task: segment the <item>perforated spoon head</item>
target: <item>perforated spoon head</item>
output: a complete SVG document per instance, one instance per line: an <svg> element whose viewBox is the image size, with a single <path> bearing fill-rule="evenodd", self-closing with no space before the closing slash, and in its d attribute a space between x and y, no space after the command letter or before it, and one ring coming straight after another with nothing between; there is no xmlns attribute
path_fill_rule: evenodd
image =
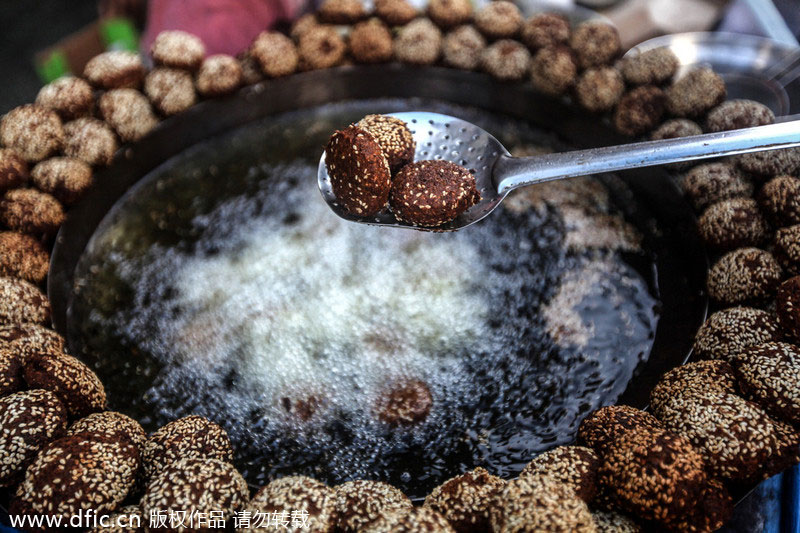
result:
<svg viewBox="0 0 800 533"><path fill-rule="evenodd" d="M397 220L388 209L370 217L361 217L347 212L334 195L323 152L318 169L318 185L323 197L333 211L339 216L350 221L380 226L400 227L426 231L454 231L470 225L482 219L492 212L504 198L505 194L498 194L493 178L493 169L497 160L508 152L497 139L484 130L473 124L451 116L426 112L405 112L388 114L404 121L412 132L416 145L414 160L447 160L467 168L475 177L477 189L481 196L481 201L450 222L436 227L421 227Z"/></svg>

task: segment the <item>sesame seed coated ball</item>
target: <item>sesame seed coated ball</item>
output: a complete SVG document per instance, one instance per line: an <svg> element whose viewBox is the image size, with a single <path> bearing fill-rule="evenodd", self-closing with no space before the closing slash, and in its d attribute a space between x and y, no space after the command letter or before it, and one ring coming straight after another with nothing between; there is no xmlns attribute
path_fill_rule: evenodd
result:
<svg viewBox="0 0 800 533"><path fill-rule="evenodd" d="M0 201L0 220L10 229L28 234L49 236L55 234L65 219L65 215L62 205L50 194L30 188L8 190Z"/></svg>
<svg viewBox="0 0 800 533"><path fill-rule="evenodd" d="M663 375L650 393L650 406L654 414L658 416L666 402L673 396L687 390L717 390L722 392L734 394L738 392L737 382L731 366L727 361L716 360L689 363L672 369Z"/></svg>
<svg viewBox="0 0 800 533"><path fill-rule="evenodd" d="M709 68L699 68L688 73L679 79L666 90L666 102L667 108L670 113L679 117L697 117L723 102L727 94L725 84L721 77Z"/></svg>
<svg viewBox="0 0 800 533"><path fill-rule="evenodd" d="M73 204L82 198L92 185L93 181L92 169L88 164L76 158L64 157L55 157L39 163L34 167L31 173L32 181L35 186L46 193L50 194L63 204L68 205Z"/></svg>
<svg viewBox="0 0 800 533"><path fill-rule="evenodd" d="M140 459L136 449L130 442L119 442L101 438L75 434L52 442L41 452L27 470L23 481L18 487L9 512L16 515L48 515L61 516L65 521L83 511L91 509L100 514L115 510L125 498L133 485Z"/></svg>
<svg viewBox="0 0 800 533"><path fill-rule="evenodd" d="M104 122L94 118L83 117L64 124L65 138L64 154L68 156L81 160L92 166L105 166L111 163L118 148L117 138L113 130Z"/></svg>
<svg viewBox="0 0 800 533"><path fill-rule="evenodd" d="M380 393L376 403L375 409L378 419L392 426L416 424L426 419L432 409L433 399L429 387L424 381L417 379L399 380L386 386Z"/></svg>
<svg viewBox="0 0 800 533"><path fill-rule="evenodd" d="M521 39L525 45L534 50L556 45L567 44L570 36L570 24L567 18L563 15L552 13L538 13L528 18L522 26L521 35Z"/></svg>
<svg viewBox="0 0 800 533"><path fill-rule="evenodd" d="M46 295L34 285L24 280L7 277L0 277L0 323L7 324L20 324L29 323L45 325L50 323L50 305Z"/></svg>
<svg viewBox="0 0 800 533"><path fill-rule="evenodd" d="M16 188L22 186L27 182L29 175L27 162L15 151L11 149L0 148L0 191Z"/></svg>
<svg viewBox="0 0 800 533"><path fill-rule="evenodd" d="M26 388L22 371L22 364L20 359L13 347L6 344L0 344L0 397L6 396Z"/></svg>
<svg viewBox="0 0 800 533"><path fill-rule="evenodd" d="M643 530L635 521L627 516L615 511L607 511L593 510L592 515L597 529L597 533L639 533Z"/></svg>
<svg viewBox="0 0 800 533"><path fill-rule="evenodd" d="M750 197L753 193L753 185L737 167L729 163L721 162L715 162L694 167L682 179L681 188L695 210L700 211L711 205L721 201L733 198Z"/></svg>
<svg viewBox="0 0 800 533"><path fill-rule="evenodd" d="M586 68L611 64L619 54L621 49L621 42L616 28L606 23L594 21L589 21L579 24L572 33L569 43L576 55L578 63L582 68Z"/></svg>
<svg viewBox="0 0 800 533"><path fill-rule="evenodd" d="M763 216L755 200L748 198L734 198L720 201L708 207L698 219L698 227L700 235L706 244L713 249L720 251L727 251L746 246L757 246L765 242L769 236L769 224Z"/></svg>
<svg viewBox="0 0 800 533"><path fill-rule="evenodd" d="M572 52L567 46L556 46L540 49L533 57L531 64L531 80L535 89L548 95L557 96L566 92L575 82L578 69Z"/></svg>
<svg viewBox="0 0 800 533"><path fill-rule="evenodd" d="M669 48L655 48L624 59L621 66L622 74L626 82L633 85L643 85L647 84L660 85L671 80L679 68L679 60Z"/></svg>
<svg viewBox="0 0 800 533"><path fill-rule="evenodd" d="M146 76L144 84L144 92L158 111L167 116L176 114L186 110L196 103L197 99L193 79L191 74L183 70L162 67L154 69Z"/></svg>
<svg viewBox="0 0 800 533"><path fill-rule="evenodd" d="M392 26L401 26L407 24L417 17L418 13L415 7L406 0L374 0L375 14L385 22Z"/></svg>
<svg viewBox="0 0 800 533"><path fill-rule="evenodd" d="M621 405L612 405L596 409L582 421L578 430L578 442L593 449L601 456L606 452L613 442L626 433L635 429L654 430L662 427L660 422L651 414L629 406Z"/></svg>
<svg viewBox="0 0 800 533"><path fill-rule="evenodd" d="M442 34L438 27L428 19L422 18L413 21L400 28L394 42L394 54L399 61L412 64L427 65L435 63L440 57L442 46Z"/></svg>
<svg viewBox="0 0 800 533"><path fill-rule="evenodd" d="M787 337L796 340L800 340L800 276L796 276L783 282L779 287L776 299L778 323Z"/></svg>
<svg viewBox="0 0 800 533"><path fill-rule="evenodd" d="M338 522L337 529L346 533L367 530L382 517L391 512L410 511L413 507L411 502L406 495L396 488L388 484L376 481L357 480L344 483L335 488L335 509Z"/></svg>
<svg viewBox="0 0 800 533"><path fill-rule="evenodd" d="M481 57L481 63L485 71L497 79L504 81L514 81L524 79L529 71L531 59L531 55L527 48L519 42L508 39L503 39L497 41L483 50Z"/></svg>
<svg viewBox="0 0 800 533"><path fill-rule="evenodd" d="M136 142L147 134L157 125L158 121L146 96L135 89L116 89L103 94L99 101L100 112L104 120L112 127L123 142Z"/></svg>
<svg viewBox="0 0 800 533"><path fill-rule="evenodd" d="M411 131L405 122L392 116L372 114L365 117L355 125L370 134L379 144L388 162L392 172L413 161L416 144Z"/></svg>
<svg viewBox="0 0 800 533"><path fill-rule="evenodd" d="M408 511L393 512L385 515L372 525L369 530L370 533L454 533L454 530L443 516L429 508L421 507L423 508L413 508Z"/></svg>
<svg viewBox="0 0 800 533"><path fill-rule="evenodd" d="M94 97L92 88L85 80L72 76L63 76L42 87L37 95L36 104L56 112L64 120L68 121L91 113L94 103Z"/></svg>
<svg viewBox="0 0 800 533"><path fill-rule="evenodd" d="M65 339L54 331L38 324L32 323L21 323L23 324L5 325L0 326L0 339L10 345L23 365L29 357L35 354L57 355L65 352Z"/></svg>
<svg viewBox="0 0 800 533"><path fill-rule="evenodd" d="M167 30L158 34L151 47L151 54L156 64L179 69L196 70L200 65L206 53L205 46L200 38L187 32L176 30Z"/></svg>
<svg viewBox="0 0 800 533"><path fill-rule="evenodd" d="M770 109L756 101L740 99L735 99L723 102L709 112L706 118L706 131L715 132L733 130L770 124L774 123L774 115Z"/></svg>
<svg viewBox="0 0 800 533"><path fill-rule="evenodd" d="M41 283L47 275L50 257L48 251L37 239L25 234L14 232L0 232L0 276L17 277L35 283Z"/></svg>
<svg viewBox="0 0 800 533"><path fill-rule="evenodd" d="M498 498L498 507L493 508L491 514L492 531L496 533L552 532L571 533L596 533L596 528L592 516L585 502L576 496L570 487L550 477L538 475L521 478L509 482Z"/></svg>
<svg viewBox="0 0 800 533"><path fill-rule="evenodd" d="M625 433L612 443L602 460L599 470L599 479L619 507L646 520L653 520L663 523L672 518L680 516L693 508L701 494L707 480L703 458L687 439L666 430L639 428Z"/></svg>
<svg viewBox="0 0 800 533"><path fill-rule="evenodd" d="M343 62L347 49L347 44L334 26L322 25L307 31L300 39L298 48L301 65L307 70L331 68Z"/></svg>
<svg viewBox="0 0 800 533"><path fill-rule="evenodd" d="M363 216L372 215L382 210L387 204L391 187L391 174L389 165L379 143L371 134L356 126L351 126L332 135L325 150L326 156L326 165L334 194L343 207L350 213Z"/></svg>
<svg viewBox="0 0 800 533"><path fill-rule="evenodd" d="M487 4L476 13L475 18L475 25L485 36L491 39L511 38L515 36L520 30L524 21L521 13L518 7L512 2L504 0L495 0Z"/></svg>
<svg viewBox="0 0 800 533"><path fill-rule="evenodd" d="M142 450L147 438L145 431L138 422L124 414L112 411L105 411L91 414L74 422L67 430L67 435L89 434L117 441L130 441L138 451Z"/></svg>
<svg viewBox="0 0 800 533"><path fill-rule="evenodd" d="M250 53L257 62L265 75L272 78L290 75L297 70L299 59L298 51L294 43L287 37L281 33L265 31L258 35L251 46Z"/></svg>
<svg viewBox="0 0 800 533"><path fill-rule="evenodd" d="M234 91L242 84L242 68L236 58L225 54L216 54L205 59L201 65L196 77L196 89L202 96L211 97L225 95Z"/></svg>
<svg viewBox="0 0 800 533"><path fill-rule="evenodd" d="M733 501L728 491L722 482L718 479L710 478L706 486L703 490L700 499L692 510L687 513L668 521L667 526L668 530L689 533L708 533L719 530L733 515Z"/></svg>
<svg viewBox="0 0 800 533"><path fill-rule="evenodd" d="M733 359L734 370L744 393L766 410L770 414L778 419L796 426L800 425L800 384L797 379L800 374L800 350L794 345L783 342L769 342L746 350Z"/></svg>
<svg viewBox="0 0 800 533"><path fill-rule="evenodd" d="M800 224L800 179L786 175L773 178L763 186L758 196L759 204L765 213L776 226L781 227Z"/></svg>
<svg viewBox="0 0 800 533"><path fill-rule="evenodd" d="M480 201L480 194L477 190L474 176L465 168L448 161L436 160L411 163L402 168L393 179L389 202L393 213L398 219L414 225L434 227L451 221Z"/></svg>
<svg viewBox="0 0 800 533"><path fill-rule="evenodd" d="M671 119L664 122L652 132L650 138L654 140L671 139L699 135L703 133L702 128L696 123L687 119Z"/></svg>
<svg viewBox="0 0 800 533"><path fill-rule="evenodd" d="M427 13L431 20L436 24L444 29L448 29L463 24L470 22L473 12L472 4L470 0L430 0L428 4Z"/></svg>
<svg viewBox="0 0 800 533"><path fill-rule="evenodd" d="M392 58L393 50L393 42L392 35L388 27L379 18L373 18L367 21L358 23L353 27L349 37L350 52L355 60L362 63L378 63L387 61Z"/></svg>
<svg viewBox="0 0 800 533"><path fill-rule="evenodd" d="M499 477L492 475L483 468L478 468L450 479L434 489L425 499L424 506L442 514L457 533L464 533L487 530L490 525L490 509L495 505L496 499L504 489L507 483Z"/></svg>
<svg viewBox="0 0 800 533"><path fill-rule="evenodd" d="M713 313L700 328L695 339L693 350L699 358L724 360L730 362L734 356L740 353L749 347L780 339L780 329L774 316L763 310L745 307L734 307Z"/></svg>
<svg viewBox="0 0 800 533"><path fill-rule="evenodd" d="M140 533L144 530L142 526L149 517L144 517L138 505L130 505L128 506L120 507L117 511L108 515L107 522L108 526L104 527L100 524L96 527L89 530L89 533Z"/></svg>
<svg viewBox="0 0 800 533"><path fill-rule="evenodd" d="M104 52L93 57L85 66L83 76L94 86L106 90L122 88L138 88L145 76L146 70L139 55L133 52L120 50Z"/></svg>
<svg viewBox="0 0 800 533"><path fill-rule="evenodd" d="M599 464L599 458L595 451L589 448L581 446L559 446L540 455L530 462L521 472L520 477L540 475L548 476L567 485L574 490L577 496L585 502L590 503L597 492L596 477Z"/></svg>
<svg viewBox="0 0 800 533"><path fill-rule="evenodd" d="M767 465L777 465L776 455L781 453L781 436L776 428L776 424L760 407L735 395L717 390L698 390L684 391L668 398L660 410L659 416L664 426L688 439L703 456L708 472L720 478L743 480L775 474L782 469L772 472L766 472Z"/></svg>
<svg viewBox="0 0 800 533"><path fill-rule="evenodd" d="M575 88L575 95L579 104L588 111L595 113L602 113L610 110L618 103L624 92L625 86L619 71L611 67L589 68L579 76Z"/></svg>
<svg viewBox="0 0 800 533"><path fill-rule="evenodd" d="M289 35L294 41L299 41L300 37L309 30L320 25L320 22L315 13L306 13L297 19L291 26Z"/></svg>
<svg viewBox="0 0 800 533"><path fill-rule="evenodd" d="M627 92L621 98L614 114L613 120L616 130L625 135L632 136L640 135L653 129L659 124L665 109L665 99L664 92L658 87L651 85L642 85Z"/></svg>
<svg viewBox="0 0 800 533"><path fill-rule="evenodd" d="M233 456L231 445L226 432L218 425L200 416L192 415L170 422L150 435L142 450L142 460L146 476L150 478L181 458L190 456L214 459L230 462Z"/></svg>
<svg viewBox="0 0 800 533"><path fill-rule="evenodd" d="M742 248L726 254L717 261L709 271L707 279L707 289L710 297L717 302L727 305L732 305L764 302L774 294L782 276L781 268L773 256L768 252L754 248Z"/></svg>
<svg viewBox="0 0 800 533"><path fill-rule="evenodd" d="M785 228L779 229L776 233L773 254L788 275L800 275L800 225L795 225Z"/></svg>
<svg viewBox="0 0 800 533"><path fill-rule="evenodd" d="M486 40L474 26L470 25L464 25L448 33L443 40L442 51L444 61L447 65L464 70L474 70L479 66L482 52L487 47Z"/></svg>
<svg viewBox="0 0 800 533"><path fill-rule="evenodd" d="M317 15L322 22L333 24L351 24L358 21L367 15L361 0L325 0L317 11Z"/></svg>
<svg viewBox="0 0 800 533"><path fill-rule="evenodd" d="M335 493L333 489L318 481L304 476L289 476L272 481L258 491L246 508L268 513L287 511L291 515L292 511L308 512L306 527L302 528L288 528L292 530L307 530L313 533L330 533L336 524L335 507ZM256 530L267 532L268 528ZM250 530L240 529L244 533Z"/></svg>
<svg viewBox="0 0 800 533"><path fill-rule="evenodd" d="M62 148L64 139L64 132L60 118L56 113L44 107L34 104L26 104L13 109L4 116L0 122L0 141L7 148L13 149L16 153L28 162L36 162L46 158Z"/></svg>
<svg viewBox="0 0 800 533"><path fill-rule="evenodd" d="M0 486L8 487L20 480L29 464L34 460L41 449L49 442L60 437L66 429L67 415L65 408L54 394L48 391L35 389L11 394L0 399L0 464Z"/></svg>
<svg viewBox="0 0 800 533"><path fill-rule="evenodd" d="M67 354L42 354L36 353L27 357L24 363L24 377L30 387L53 391L57 395L64 405L72 418L80 418L94 412L101 411L105 408L106 398L104 387L94 372L77 358Z"/></svg>
<svg viewBox="0 0 800 533"><path fill-rule="evenodd" d="M770 177L782 175L793 174L800 168L800 148L790 148L786 149L764 151L734 156L737 165L745 171L758 176L765 177Z"/></svg>

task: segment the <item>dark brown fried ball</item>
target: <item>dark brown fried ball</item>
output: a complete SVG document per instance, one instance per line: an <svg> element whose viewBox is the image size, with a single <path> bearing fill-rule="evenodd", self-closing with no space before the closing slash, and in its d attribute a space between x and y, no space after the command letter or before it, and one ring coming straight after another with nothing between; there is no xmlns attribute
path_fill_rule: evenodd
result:
<svg viewBox="0 0 800 533"><path fill-rule="evenodd" d="M651 140L657 140L679 138L693 136L702 134L704 130L696 123L687 119L671 119L664 122L650 134Z"/></svg>
<svg viewBox="0 0 800 533"><path fill-rule="evenodd" d="M734 394L738 393L737 381L731 366L727 361L718 360L693 362L675 368L664 374L650 393L650 407L655 415L659 416L669 399L673 396L689 390L714 390Z"/></svg>
<svg viewBox="0 0 800 533"><path fill-rule="evenodd" d="M299 63L299 55L295 44L286 36L278 32L266 31L258 35L252 44L250 50L250 54L258 63L263 73L268 77L272 78L290 75L296 71Z"/></svg>
<svg viewBox="0 0 800 533"><path fill-rule="evenodd" d="M575 89L576 101L585 109L593 113L602 113L613 109L624 93L625 85L617 69L610 67L589 68L579 76Z"/></svg>
<svg viewBox="0 0 800 533"><path fill-rule="evenodd" d="M228 94L238 89L242 82L242 67L235 57L224 54L217 54L208 57L203 61L197 74L195 83L198 93L207 97L213 97Z"/></svg>
<svg viewBox="0 0 800 533"><path fill-rule="evenodd" d="M485 39L475 27L471 25L464 25L450 32L445 36L442 47L442 52L444 61L447 65L464 70L474 70L479 66L482 52L486 48L487 44Z"/></svg>
<svg viewBox="0 0 800 533"><path fill-rule="evenodd" d="M348 212L361 216L373 215L384 209L388 201L392 182L389 164L378 142L371 134L356 126L351 126L332 135L326 147L326 165L334 194L337 199Z"/></svg>
<svg viewBox="0 0 800 533"><path fill-rule="evenodd" d="M24 280L7 277L0 277L0 323L13 325L26 324L33 324L48 325L50 321L50 304L45 294L34 285Z"/></svg>
<svg viewBox="0 0 800 533"><path fill-rule="evenodd" d="M711 205L727 199L751 197L753 193L753 185L737 167L729 163L721 162L698 165L691 169L684 177L681 183L682 190L696 211L701 211Z"/></svg>
<svg viewBox="0 0 800 533"><path fill-rule="evenodd" d="M302 476L290 476L274 480L257 492L246 508L250 510L265 513L270 513L286 511L290 514L295 511L308 513L307 524L305 528L289 528L293 530L302 531L309 530L313 533L330 533L336 525L335 504L335 491L321 482Z"/></svg>
<svg viewBox="0 0 800 533"><path fill-rule="evenodd" d="M425 420L431 411L433 403L433 398L428 386L424 381L417 379L404 379L389 384L380 394L376 402L375 410L379 420L393 426L417 424Z"/></svg>
<svg viewBox="0 0 800 533"><path fill-rule="evenodd" d="M155 108L165 116L173 115L184 111L196 103L197 97L192 76L189 72L177 69L161 67L153 70L146 76L144 83L144 91Z"/></svg>
<svg viewBox="0 0 800 533"><path fill-rule="evenodd" d="M94 118L83 117L64 124L65 138L64 154L82 161L92 166L105 166L110 164L118 148L117 138L113 130L104 122Z"/></svg>
<svg viewBox="0 0 800 533"><path fill-rule="evenodd" d="M350 52L355 60L362 63L379 63L388 61L392 58L393 52L393 40L392 35L388 27L379 18L373 18L367 21L358 23L353 27L349 37Z"/></svg>
<svg viewBox="0 0 800 533"><path fill-rule="evenodd" d="M776 305L778 324L786 337L796 341L800 341L800 276L795 276L783 282L779 287L776 298Z"/></svg>
<svg viewBox="0 0 800 533"><path fill-rule="evenodd" d="M567 92L576 80L578 69L572 50L565 46L555 46L541 49L534 55L531 64L531 80L534 88L543 93L553 96L558 96Z"/></svg>
<svg viewBox="0 0 800 533"><path fill-rule="evenodd" d="M773 256L768 252L755 248L742 248L726 254L713 265L708 274L707 281L707 289L710 297L717 302L727 305L752 304L764 303L767 299L774 295L782 276L781 268Z"/></svg>
<svg viewBox="0 0 800 533"><path fill-rule="evenodd" d="M570 40L570 46L576 55L578 64L582 68L587 68L612 64L621 51L621 43L617 29L606 23L594 21L588 21L578 25L572 33Z"/></svg>
<svg viewBox="0 0 800 533"><path fill-rule="evenodd" d="M662 427L659 421L649 413L624 405L612 405L596 409L582 421L578 430L578 442L593 449L601 456L606 453L611 444L624 434L635 429L657 429Z"/></svg>
<svg viewBox="0 0 800 533"><path fill-rule="evenodd" d="M323 22L333 24L352 24L360 20L366 16L366 13L362 0L325 0L317 11L318 18Z"/></svg>
<svg viewBox="0 0 800 533"><path fill-rule="evenodd" d="M399 511L386 514L371 526L369 530L372 533L454 533L454 530L441 514L428 508L423 507L421 508L416 508L406 511Z"/></svg>
<svg viewBox="0 0 800 533"><path fill-rule="evenodd" d="M708 207L698 219L698 226L699 232L705 243L712 249L724 252L747 246L759 246L769 238L770 228L767 220L763 217L756 201L750 198L732 198L734 199L723 200Z"/></svg>
<svg viewBox="0 0 800 533"><path fill-rule="evenodd" d="M658 87L651 85L642 85L631 90L623 95L617 106L613 119L616 130L625 135L632 136L641 135L655 128L660 122L665 110L665 99L664 92Z"/></svg>
<svg viewBox="0 0 800 533"><path fill-rule="evenodd" d="M29 355L24 363L24 377L30 387L52 391L58 396L72 418L81 418L91 413L105 410L106 396L104 388L99 379L91 369L73 356L65 354L37 354Z"/></svg>
<svg viewBox="0 0 800 533"><path fill-rule="evenodd" d="M457 533L468 533L474 531L487 531L490 526L490 509L496 504L497 498L506 486L506 481L496 476L490 474L484 469L480 467L450 479L434 489L425 499L424 506L433 510L443 515Z"/></svg>
<svg viewBox="0 0 800 533"><path fill-rule="evenodd" d="M28 359L34 355L59 355L65 352L65 339L54 331L38 324L30 323L20 323L22 324L6 325L0 326L0 339L10 344L9 348L13 349L23 366Z"/></svg>
<svg viewBox="0 0 800 533"><path fill-rule="evenodd" d="M800 179L786 175L772 179L764 185L758 195L759 204L772 223L778 227L782 227L800 224Z"/></svg>
<svg viewBox="0 0 800 533"><path fill-rule="evenodd" d="M480 194L477 190L474 176L465 168L451 162L438 160L436 161L420 161L406 165L393 179L390 197L390 208L398 219L414 225L433 227L441 225L451 221L480 201Z"/></svg>
<svg viewBox="0 0 800 533"><path fill-rule="evenodd" d="M778 420L800 427L800 383L797 379L800 374L800 349L792 344L781 342L771 342L749 348L735 357L733 361L734 370L744 393ZM794 311L796 321L800 319L797 307ZM796 296L800 296L800 288L795 286ZM800 279L795 278L799 282L794 285L800 284Z"/></svg>
<svg viewBox="0 0 800 533"><path fill-rule="evenodd" d="M146 73L145 68L139 55L133 52L119 50L104 52L90 59L84 69L83 75L93 86L106 90L124 88L139 88Z"/></svg>
<svg viewBox="0 0 800 533"><path fill-rule="evenodd" d="M147 435L141 425L136 421L122 413L111 411L106 411L91 414L74 422L67 430L67 435L77 435L81 434L92 435L116 441L130 441L140 453L147 439Z"/></svg>
<svg viewBox="0 0 800 533"><path fill-rule="evenodd" d="M150 132L158 123L157 119L146 96L135 89L115 89L103 94L98 102L101 115L108 125L112 127L123 142L136 142Z"/></svg>
<svg viewBox="0 0 800 533"><path fill-rule="evenodd" d="M444 29L452 28L470 22L473 12L472 2L469 0L430 0L428 4L427 13L430 19L436 24Z"/></svg>
<svg viewBox="0 0 800 533"><path fill-rule="evenodd" d="M539 13L529 17L522 26L521 39L528 47L534 50L551 46L567 44L570 36L570 25L569 21L565 16L554 13Z"/></svg>
<svg viewBox="0 0 800 533"><path fill-rule="evenodd" d="M193 71L199 67L205 56L206 52L205 46L200 38L188 32L177 30L163 31L157 35L151 47L151 54L156 64L168 67Z"/></svg>
<svg viewBox="0 0 800 533"><path fill-rule="evenodd" d="M192 415L170 422L150 435L144 446L142 453L142 461L146 477L151 478L171 464L185 457L205 458L230 462L233 456L231 445L226 432L218 425L200 416Z"/></svg>
<svg viewBox="0 0 800 533"><path fill-rule="evenodd" d="M62 148L64 140L64 132L60 118L56 113L44 107L34 104L26 104L13 109L4 116L0 122L0 141L4 147L12 149L28 162L37 162L48 157Z"/></svg>
<svg viewBox="0 0 800 533"><path fill-rule="evenodd" d="M28 163L13 149L0 148L0 192L19 187L25 184L29 177Z"/></svg>
<svg viewBox="0 0 800 533"><path fill-rule="evenodd" d="M367 115L355 125L369 133L379 144L393 173L413 161L416 144L412 132L404 121L388 115Z"/></svg>
<svg viewBox="0 0 800 533"><path fill-rule="evenodd" d="M309 70L330 68L338 65L343 62L347 51L347 45L335 27L326 25L322 25L308 30L300 39L298 47L300 63L304 69Z"/></svg>
<svg viewBox="0 0 800 533"><path fill-rule="evenodd" d="M597 470L599 466L599 458L595 451L589 448L581 446L559 446L538 456L527 465L521 473L520 477L544 475L561 482L573 489L577 496L588 504L592 501L597 492Z"/></svg>
<svg viewBox="0 0 800 533"><path fill-rule="evenodd" d="M739 155L734 157L737 165L745 171L760 177L769 178L781 175L793 175L800 167L800 148L787 148L789 149L771 150Z"/></svg>
<svg viewBox="0 0 800 533"><path fill-rule="evenodd" d="M773 250L774 256L789 276L800 275L800 225L796 225L785 228L781 228L776 232Z"/></svg>
<svg viewBox="0 0 800 533"><path fill-rule="evenodd" d="M671 80L679 68L679 60L669 48L655 48L623 60L621 66L622 74L626 82L632 85L661 85Z"/></svg>
<svg viewBox="0 0 800 533"><path fill-rule="evenodd" d="M28 235L10 231L2 231L0 235L0 276L20 278L33 283L41 283L46 278L49 267L50 256L47 250L40 241Z"/></svg>
<svg viewBox="0 0 800 533"><path fill-rule="evenodd" d="M774 123L774 115L771 110L762 104L751 100L735 99L723 102L709 112L706 118L706 131L711 132L716 132L740 129L770 124Z"/></svg>
<svg viewBox="0 0 800 533"><path fill-rule="evenodd" d="M725 84L721 77L709 68L697 68L679 79L666 90L666 103L668 111L672 114L679 117L697 117L723 102L727 94Z"/></svg>
<svg viewBox="0 0 800 533"><path fill-rule="evenodd" d="M669 520L666 525L668 530L687 533L708 533L719 530L733 515L733 501L728 491L722 482L718 479L710 478L694 508L686 514Z"/></svg>
<svg viewBox="0 0 800 533"><path fill-rule="evenodd" d="M730 362L732 358L749 347L780 339L780 329L775 317L763 310L745 307L734 307L713 313L698 331L693 348L695 355L701 358L722 360Z"/></svg>
<svg viewBox="0 0 800 533"><path fill-rule="evenodd" d="M55 234L65 219L64 210L60 203L51 195L31 188L8 190L0 201L0 220L10 229L24 233L40 236L50 236Z"/></svg>
<svg viewBox="0 0 800 533"><path fill-rule="evenodd" d="M400 62L421 65L429 65L434 63L440 58L442 47L442 34L438 27L428 19L422 18L413 21L400 28L394 42L394 55Z"/></svg>
<svg viewBox="0 0 800 533"><path fill-rule="evenodd" d="M335 508L338 522L337 529L346 533L353 533L367 530L385 515L392 512L410 511L413 507L411 501L399 490L385 483L374 481L366 481L360 480L343 483L335 488Z"/></svg>
<svg viewBox="0 0 800 533"><path fill-rule="evenodd" d="M481 56L481 63L484 70L495 78L504 81L515 81L520 80L526 77L530 69L531 55L527 48L519 42L508 39L502 39L485 48Z"/></svg>
<svg viewBox="0 0 800 533"><path fill-rule="evenodd" d="M407 0L374 0L375 14L390 26L401 26L407 24L419 15L417 11Z"/></svg>
<svg viewBox="0 0 800 533"><path fill-rule="evenodd" d="M78 159L67 157L55 157L39 163L33 168L31 175L33 184L42 191L50 194L65 205L73 204L82 198L92 185L93 181L92 169L88 164Z"/></svg>
<svg viewBox="0 0 800 533"><path fill-rule="evenodd" d="M475 25L484 35L490 39L512 38L519 32L523 24L524 20L519 8L512 2L504 0L495 0L487 4L476 13L475 18Z"/></svg>
<svg viewBox="0 0 800 533"><path fill-rule="evenodd" d="M36 104L55 111L63 120L67 121L91 114L94 104L94 96L92 88L85 80L72 76L63 76L41 88L36 99Z"/></svg>
<svg viewBox="0 0 800 533"><path fill-rule="evenodd" d="M11 394L0 399L0 454L4 458L0 463L0 487L10 487L20 480L29 464L34 461L40 450L50 442L62 436L67 428L67 413L62 404L54 394L48 391L35 389Z"/></svg>
<svg viewBox="0 0 800 533"><path fill-rule="evenodd" d="M599 479L619 507L644 519L663 523L683 515L694 507L706 485L707 479L703 458L688 440L669 431L645 428L640 428L626 432L611 444L601 463L599 470Z"/></svg>

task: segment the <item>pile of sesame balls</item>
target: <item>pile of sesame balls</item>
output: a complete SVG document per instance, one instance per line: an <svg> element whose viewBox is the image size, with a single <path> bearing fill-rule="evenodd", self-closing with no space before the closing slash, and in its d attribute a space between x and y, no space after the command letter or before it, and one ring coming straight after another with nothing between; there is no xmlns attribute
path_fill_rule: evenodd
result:
<svg viewBox="0 0 800 533"><path fill-rule="evenodd" d="M148 71L137 54L119 51L102 53L88 63L82 77L64 77L43 87L34 103L11 110L0 121L0 397L0 485L11 494L11 513L72 516L81 510L141 516L145 531L151 511L222 512L225 520L240 512L305 511L314 532L507 532L540 531L632 532L656 529L697 532L716 530L731 516L730 488L758 481L798 463L800 411L800 149L763 152L680 169L685 196L699 214L699 230L716 259L708 275L708 293L717 309L697 333L694 362L667 372L651 393L651 413L620 405L599 408L581 423L576 445L558 447L533 459L516 480L503 480L479 467L444 482L417 507L399 490L381 481L355 480L333 487L300 475L276 479L253 494L232 463L233 451L226 433L217 424L195 415L176 420L148 435L136 420L107 409L106 390L92 370L67 352L64 339L50 328L50 306L42 287L48 271L50 245L68 210L92 186L94 170L110 164L121 145L141 139L164 118L185 110L198 101L231 93L241 86L302 71L355 63L398 62L485 71L499 80L525 82L543 94L567 98L626 135L662 139L764 124L775 120L770 111L754 101L726 101L725 83L710 69L699 68L674 81L679 61L666 50L651 50L621 61L617 31L598 21L573 26L558 14L537 14L526 20L511 2L494 1L475 13L469 0L431 0L426 17L402 0L375 0L375 13L367 13L359 0L327 0L318 12L297 20L290 35L264 31L241 57L207 56L201 39L178 30L159 34L151 51L156 67Z"/></svg>

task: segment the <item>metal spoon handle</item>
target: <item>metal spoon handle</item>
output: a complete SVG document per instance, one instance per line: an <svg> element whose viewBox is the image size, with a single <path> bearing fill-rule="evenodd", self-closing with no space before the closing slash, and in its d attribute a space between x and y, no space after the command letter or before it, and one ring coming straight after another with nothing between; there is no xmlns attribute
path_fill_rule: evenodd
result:
<svg viewBox="0 0 800 533"><path fill-rule="evenodd" d="M549 154L523 158L501 156L494 166L494 180L498 193L503 194L520 187L561 178L589 175L615 171L753 152L800 146L800 120L738 130L672 139L633 143L625 145Z"/></svg>

